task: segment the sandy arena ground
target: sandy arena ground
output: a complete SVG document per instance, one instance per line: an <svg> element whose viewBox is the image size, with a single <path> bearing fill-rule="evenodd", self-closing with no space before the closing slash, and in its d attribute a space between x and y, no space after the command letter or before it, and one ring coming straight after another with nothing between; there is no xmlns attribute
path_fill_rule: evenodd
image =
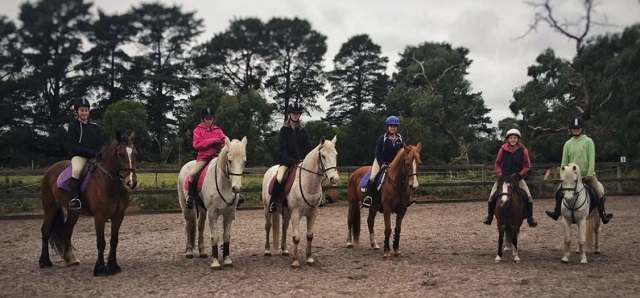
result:
<svg viewBox="0 0 640 298"><path fill-rule="evenodd" d="M400 245L402 256L383 261L382 251L369 248L366 227L359 247L352 249L345 248L347 232L347 206L322 207L316 226L314 242L316 265L308 266L302 261L301 269L290 269L291 256L264 257L264 219L262 210L239 210L232 229L231 254L235 267L214 271L209 268L210 259L185 259L184 254L185 240L182 214L156 214L128 215L122 227L117 259L123 272L109 277L92 277L92 269L96 258L95 235L92 218L84 217L77 224L73 240L80 266L64 267L60 258L52 252L53 268L38 269L41 220L0 220L0 296L41 297L47 296L118 297L162 296L167 297L225 296L344 297L414 297L418 296L461 297L640 297L640 256L638 252L640 233L640 197L612 197L608 202L608 210L616 215L610 224L603 226L601 234L601 254L588 253L589 264L580 265L577 255L573 254L569 264L560 263L562 245L561 225L545 216L543 210L552 208L552 200L537 201L535 215L540 225L536 228L529 228L524 224L519 238L521 263L506 262L495 263L497 232L495 223L490 227L481 223L486 207L486 202L431 204L422 204L411 207L404 222ZM376 239L382 247L383 235L383 222L380 214L376 221ZM210 254L210 240L207 231L206 242ZM307 242L302 235L302 250ZM293 246L289 238L289 250Z"/></svg>

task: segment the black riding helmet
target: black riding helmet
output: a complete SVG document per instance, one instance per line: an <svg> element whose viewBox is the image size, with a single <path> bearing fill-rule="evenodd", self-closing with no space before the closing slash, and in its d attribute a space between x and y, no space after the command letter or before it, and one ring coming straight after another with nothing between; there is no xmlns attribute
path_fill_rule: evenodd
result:
<svg viewBox="0 0 640 298"><path fill-rule="evenodd" d="M296 102L291 102L289 105L288 109L288 113L292 113L293 112L298 113L302 113L303 109L303 107L300 103Z"/></svg>
<svg viewBox="0 0 640 298"><path fill-rule="evenodd" d="M88 100L84 98L74 99L74 106L73 104L74 110L75 111L76 111L81 107L86 107L90 109L90 104Z"/></svg>
<svg viewBox="0 0 640 298"><path fill-rule="evenodd" d="M584 128L585 126L585 122L582 118L578 117L574 118L569 122L569 127L570 129L577 128Z"/></svg>
<svg viewBox="0 0 640 298"><path fill-rule="evenodd" d="M212 108L209 107L202 109L200 113L200 118L203 119L208 116L214 117L215 113L215 110Z"/></svg>

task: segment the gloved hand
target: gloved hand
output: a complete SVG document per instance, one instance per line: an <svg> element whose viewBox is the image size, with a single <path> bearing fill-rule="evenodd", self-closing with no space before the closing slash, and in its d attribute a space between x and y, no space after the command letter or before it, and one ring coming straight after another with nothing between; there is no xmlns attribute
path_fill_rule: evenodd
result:
<svg viewBox="0 0 640 298"><path fill-rule="evenodd" d="M102 155L102 152L100 151L96 151L94 156L95 156L96 159L101 159Z"/></svg>
<svg viewBox="0 0 640 298"><path fill-rule="evenodd" d="M518 181L523 179L523 177L520 173L516 173L514 176L514 178L517 182Z"/></svg>
<svg viewBox="0 0 640 298"><path fill-rule="evenodd" d="M587 176L583 179L587 182L591 182L592 181L594 177L592 176Z"/></svg>
<svg viewBox="0 0 640 298"><path fill-rule="evenodd" d="M381 170L382 171L383 171L389 166L386 164L382 164L380 168Z"/></svg>

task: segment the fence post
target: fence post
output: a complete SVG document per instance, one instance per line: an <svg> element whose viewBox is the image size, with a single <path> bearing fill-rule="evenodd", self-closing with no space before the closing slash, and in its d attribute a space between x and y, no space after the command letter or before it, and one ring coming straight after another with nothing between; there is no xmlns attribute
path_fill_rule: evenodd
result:
<svg viewBox="0 0 640 298"><path fill-rule="evenodd" d="M616 176L617 180L618 180L616 184L617 184L617 189L618 193L622 193L623 192L622 188L622 184L620 180L621 176L621 169L620 165L616 165Z"/></svg>
<svg viewBox="0 0 640 298"><path fill-rule="evenodd" d="M484 165L483 164L481 173L482 173L483 191L487 196L490 195L489 191L488 191L486 183L487 181L487 176L486 165Z"/></svg>
<svg viewBox="0 0 640 298"><path fill-rule="evenodd" d="M157 171L153 174L155 174L155 185L157 189L158 186L158 175Z"/></svg>

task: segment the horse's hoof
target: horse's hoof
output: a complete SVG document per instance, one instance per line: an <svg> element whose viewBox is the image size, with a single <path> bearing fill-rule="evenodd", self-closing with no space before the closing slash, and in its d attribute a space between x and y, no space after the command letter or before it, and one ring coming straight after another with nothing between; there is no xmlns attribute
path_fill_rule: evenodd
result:
<svg viewBox="0 0 640 298"><path fill-rule="evenodd" d="M601 254L601 251L600 250L596 250L595 252L594 250L594 254Z"/></svg>
<svg viewBox="0 0 640 298"><path fill-rule="evenodd" d="M348 248L352 248L355 246L351 243L347 243L346 247Z"/></svg>
<svg viewBox="0 0 640 298"><path fill-rule="evenodd" d="M217 260L216 260L211 263L210 268L213 270L218 270L222 269L222 268L218 262Z"/></svg>
<svg viewBox="0 0 640 298"><path fill-rule="evenodd" d="M75 261L72 261L66 264L66 266L73 266L78 265L81 263L77 260L73 260Z"/></svg>
<svg viewBox="0 0 640 298"><path fill-rule="evenodd" d="M51 261L47 259L48 260L40 260L39 265L40 268L43 268L52 267L53 265Z"/></svg>
<svg viewBox="0 0 640 298"><path fill-rule="evenodd" d="M115 265L109 265L108 268L108 273L109 275L113 275L122 271L120 265L119 267L116 263Z"/></svg>
<svg viewBox="0 0 640 298"><path fill-rule="evenodd" d="M93 274L94 276L98 276L105 275L103 276L109 275L109 272L106 266L102 265L96 265L97 266L94 266Z"/></svg>
<svg viewBox="0 0 640 298"><path fill-rule="evenodd" d="M514 258L513 262L518 263L522 260L518 257L517 257L515 258Z"/></svg>
<svg viewBox="0 0 640 298"><path fill-rule="evenodd" d="M306 265L313 266L315 264L315 260L312 258L308 258L306 262L308 264Z"/></svg>
<svg viewBox="0 0 640 298"><path fill-rule="evenodd" d="M394 251L393 256L396 257L400 257L401 255L400 251Z"/></svg>
<svg viewBox="0 0 640 298"><path fill-rule="evenodd" d="M567 263L569 262L567 258L565 258L567 257L563 258L562 257L561 262L566 264Z"/></svg>
<svg viewBox="0 0 640 298"><path fill-rule="evenodd" d="M292 269L299 269L300 267L300 265L298 261L296 261L292 263L291 266Z"/></svg>
<svg viewBox="0 0 640 298"><path fill-rule="evenodd" d="M289 256L290 254L290 252L288 251L282 251L281 254L283 256Z"/></svg>
<svg viewBox="0 0 640 298"><path fill-rule="evenodd" d="M381 248L377 245L373 245L371 246L373 250L378 250Z"/></svg>
<svg viewBox="0 0 640 298"><path fill-rule="evenodd" d="M223 262L223 266L226 267L233 267L233 263L230 257L228 256L224 258Z"/></svg>
<svg viewBox="0 0 640 298"><path fill-rule="evenodd" d="M496 256L496 259L495 257L494 262L498 263L502 261L500 260L502 260L500 256Z"/></svg>
<svg viewBox="0 0 640 298"><path fill-rule="evenodd" d="M588 262L586 258L582 259L581 258L580 264L588 264Z"/></svg>
<svg viewBox="0 0 640 298"><path fill-rule="evenodd" d="M269 251L265 251L263 255L269 257L273 256L271 255L273 254Z"/></svg>
<svg viewBox="0 0 640 298"><path fill-rule="evenodd" d="M391 256L392 255L388 252L385 252L383 255L383 259L385 259L385 260L390 258Z"/></svg>
<svg viewBox="0 0 640 298"><path fill-rule="evenodd" d="M187 259L191 259L195 257L194 256L191 252L191 254L186 254L185 256Z"/></svg>
<svg viewBox="0 0 640 298"><path fill-rule="evenodd" d="M208 258L208 254L204 253L202 254L201 255L200 253L199 258Z"/></svg>

